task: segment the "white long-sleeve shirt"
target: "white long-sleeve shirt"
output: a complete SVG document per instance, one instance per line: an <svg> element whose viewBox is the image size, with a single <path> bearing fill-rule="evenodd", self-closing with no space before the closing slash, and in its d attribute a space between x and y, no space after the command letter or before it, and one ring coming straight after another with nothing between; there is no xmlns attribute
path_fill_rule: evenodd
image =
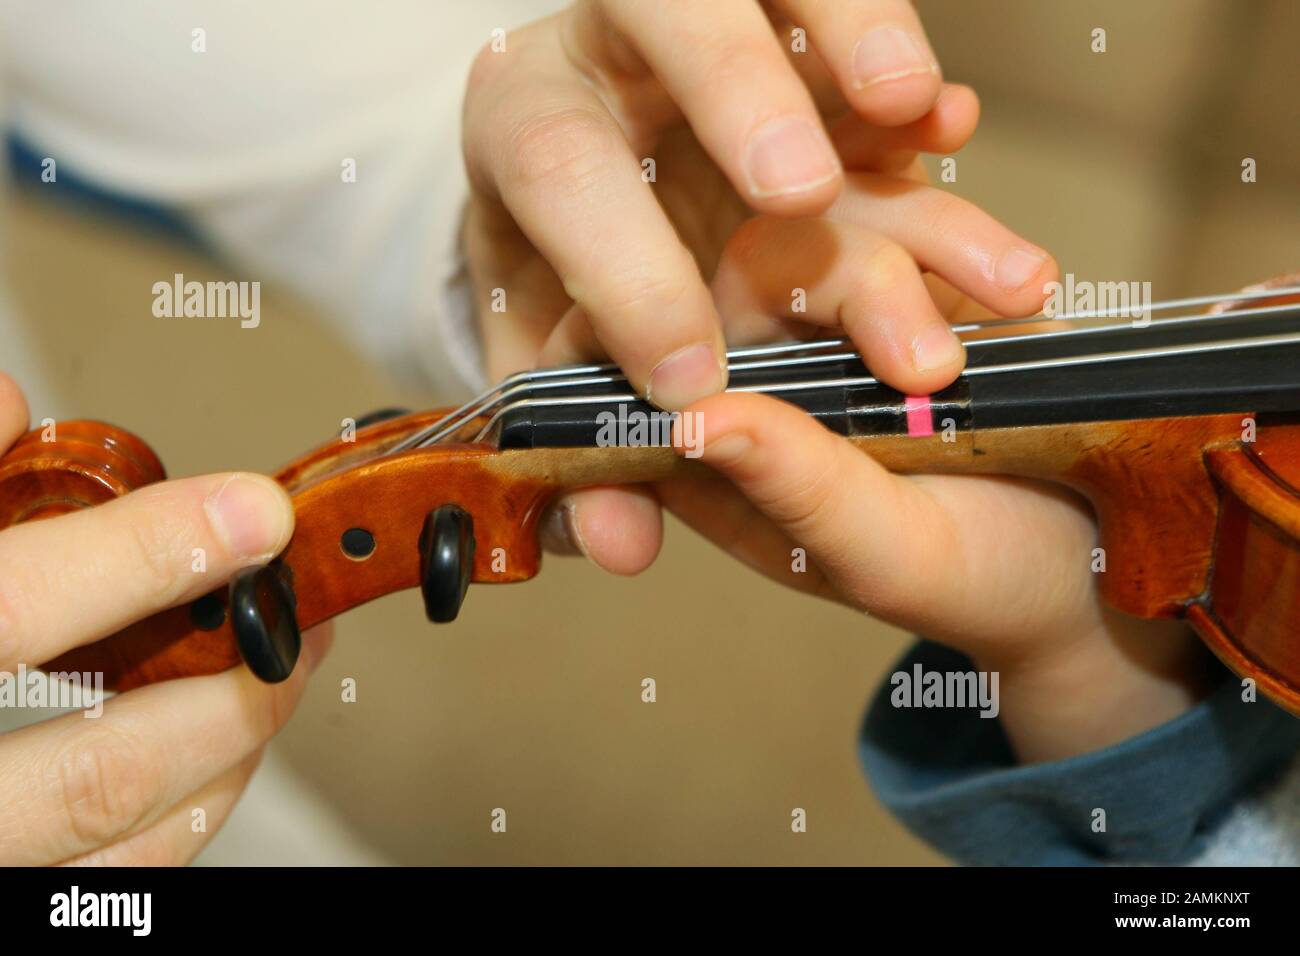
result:
<svg viewBox="0 0 1300 956"><path fill-rule="evenodd" d="M512 29L560 6L553 0L277 0L271 4L225 0L58 0L0 0L0 129L14 133L65 176L127 199L162 205L185 221L245 279L281 283L308 300L358 348L390 371L450 396L481 380L470 298L460 268L458 237L467 190L460 149L460 108L468 66L495 29ZM336 818L271 757L205 858L208 862L371 863L377 860L348 838ZM0 368L19 374L31 406L56 415L75 414L50 389L23 316L0 287ZM0 708L0 732L46 716L46 712ZM345 165L353 165L356 181L345 181ZM4 189L0 186L0 223L4 223Z"/></svg>
<svg viewBox="0 0 1300 956"><path fill-rule="evenodd" d="M467 189L460 151L460 111L468 65L497 29L509 30L561 7L557 0L283 0L265 3L202 0L134 0L129 4L83 0L0 0L0 119L62 172L118 195L165 205L195 228L242 276L284 283L316 305L356 346L390 370L450 393L482 380L469 300L459 273L458 236ZM0 316L0 356L34 363L11 308Z"/></svg>
<svg viewBox="0 0 1300 956"><path fill-rule="evenodd" d="M417 375L448 394L482 380L469 300L460 267L458 237L467 190L460 155L460 106L468 64L493 33L545 15L563 5L557 0L278 0L268 3L205 0L57 0L0 0L0 125L14 131L60 170L111 193L165 205L186 220L247 278L282 282L314 303L360 349L398 374ZM1295 773L1237 809L1202 862L1250 862L1250 850L1284 841L1289 851L1272 858L1293 863L1300 778ZM29 345L22 319L0 290L0 367L19 368L35 408L60 408L41 381L39 353ZM250 827L258 803L257 786L237 818ZM290 826L280 818L265 838ZM349 164L355 164L355 182L345 181ZM0 710L0 731L13 715Z"/></svg>

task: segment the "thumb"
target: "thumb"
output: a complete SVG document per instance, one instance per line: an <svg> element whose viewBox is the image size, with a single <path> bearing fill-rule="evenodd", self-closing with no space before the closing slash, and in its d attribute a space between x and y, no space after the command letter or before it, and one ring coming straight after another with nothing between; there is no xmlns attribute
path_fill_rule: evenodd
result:
<svg viewBox="0 0 1300 956"><path fill-rule="evenodd" d="M766 396L728 392L702 400L687 411L699 415L701 459L731 481L758 510L802 546L844 596L857 605L906 626L923 625L935 600L925 582L944 579L940 560L955 553L943 543L953 538L946 514L912 482L889 473L867 455L793 405Z"/></svg>

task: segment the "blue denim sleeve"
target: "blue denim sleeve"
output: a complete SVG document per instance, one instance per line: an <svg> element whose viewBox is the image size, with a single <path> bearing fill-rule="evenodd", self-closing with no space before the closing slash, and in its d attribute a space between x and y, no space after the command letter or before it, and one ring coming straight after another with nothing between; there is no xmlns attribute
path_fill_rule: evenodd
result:
<svg viewBox="0 0 1300 956"><path fill-rule="evenodd" d="M1300 721L1266 701L1243 702L1240 682L1226 673L1223 684L1197 706L1168 723L1109 748L1057 762L1018 766L998 719L982 718L975 708L895 708L888 682L877 692L865 718L860 741L861 758L876 795L910 830L958 862L969 864L1020 865L1178 864L1201 852L1232 805L1274 777L1300 748ZM903 657L896 671L970 672L974 666L966 656L924 640Z"/></svg>

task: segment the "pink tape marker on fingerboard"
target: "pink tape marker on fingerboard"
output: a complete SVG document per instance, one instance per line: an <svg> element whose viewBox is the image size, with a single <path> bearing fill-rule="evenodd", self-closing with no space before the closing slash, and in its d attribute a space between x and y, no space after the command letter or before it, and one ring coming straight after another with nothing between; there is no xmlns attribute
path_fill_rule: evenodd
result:
<svg viewBox="0 0 1300 956"><path fill-rule="evenodd" d="M931 412L933 405L931 396L904 396L904 404L906 415L908 434L914 437L925 437L934 435L933 418Z"/></svg>

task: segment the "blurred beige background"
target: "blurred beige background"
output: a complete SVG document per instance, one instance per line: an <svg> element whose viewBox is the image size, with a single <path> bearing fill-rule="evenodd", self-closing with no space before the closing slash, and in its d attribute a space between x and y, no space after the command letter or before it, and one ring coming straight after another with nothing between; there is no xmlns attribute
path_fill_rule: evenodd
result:
<svg viewBox="0 0 1300 956"><path fill-rule="evenodd" d="M328 800L362 841L390 861L414 864L933 864L942 859L903 831L875 802L856 762L855 737L866 699L909 638L857 614L775 589L674 525L657 566L638 580L612 579L574 560L549 559L539 580L520 586L472 589L460 622L439 629L425 623L417 594L396 595L342 617L335 649L278 745L279 755ZM959 158L955 189L1048 248L1080 278L1151 280L1157 297L1223 291L1300 266L1300 72L1300 5L1289 0L1124 0L1044 3L1033 0L928 0L918 5L949 78L973 84L985 104L981 131ZM150 286L161 277L232 278L195 253L121 222L89 218L33 189L15 203L4 267L20 308L33 316L54 383L76 413L121 423L151 442L174 475L241 467L269 471L335 432L341 418L390 404L428 405L430 396L399 393L288 297L264 295L262 327L252 341L234 323L160 322L149 315ZM509 811L508 834L489 833L489 813L497 806ZM338 686L346 676L358 680L359 702L342 704ZM808 810L808 833L790 833L791 807ZM1241 183L1242 158L1257 160L1259 182ZM658 703L640 702L640 681L658 681ZM1107 53L1089 50L1094 27L1107 30Z"/></svg>

